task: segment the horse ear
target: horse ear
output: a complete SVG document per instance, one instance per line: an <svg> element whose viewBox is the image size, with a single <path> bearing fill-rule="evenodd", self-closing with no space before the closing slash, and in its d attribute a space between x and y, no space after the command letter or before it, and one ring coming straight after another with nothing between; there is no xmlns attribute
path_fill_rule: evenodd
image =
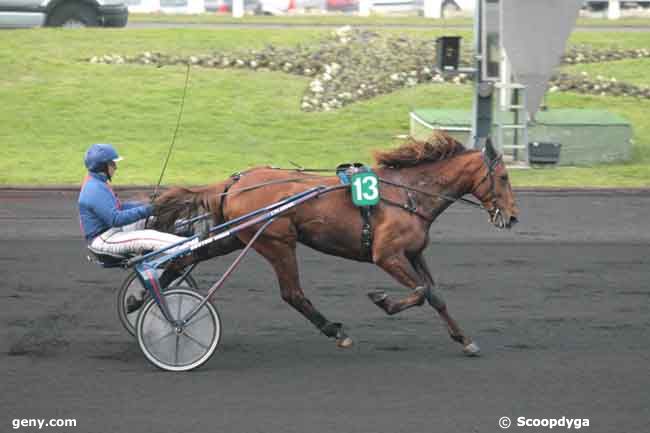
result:
<svg viewBox="0 0 650 433"><path fill-rule="evenodd" d="M498 154L494 146L490 137L487 137L485 143L485 151L487 156L489 160L491 160L495 159L498 155Z"/></svg>

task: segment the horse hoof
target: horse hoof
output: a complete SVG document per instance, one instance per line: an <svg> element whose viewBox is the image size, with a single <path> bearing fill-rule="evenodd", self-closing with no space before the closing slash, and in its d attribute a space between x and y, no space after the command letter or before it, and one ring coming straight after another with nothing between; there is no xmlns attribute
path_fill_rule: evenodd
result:
<svg viewBox="0 0 650 433"><path fill-rule="evenodd" d="M478 345L473 342L463 347L463 352L466 356L475 357L480 355L480 349Z"/></svg>
<svg viewBox="0 0 650 433"><path fill-rule="evenodd" d="M369 292L367 295L373 303L378 304L385 300L388 296L384 291L372 291L374 292Z"/></svg>
<svg viewBox="0 0 650 433"><path fill-rule="evenodd" d="M346 338L338 339L337 338L336 343L337 347L346 349L352 347L353 343L352 339L349 337L344 337Z"/></svg>

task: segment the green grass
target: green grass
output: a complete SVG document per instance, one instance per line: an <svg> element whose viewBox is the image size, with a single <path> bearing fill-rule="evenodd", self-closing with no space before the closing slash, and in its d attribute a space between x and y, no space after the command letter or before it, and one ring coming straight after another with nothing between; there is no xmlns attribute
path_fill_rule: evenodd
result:
<svg viewBox="0 0 650 433"><path fill-rule="evenodd" d="M627 49L650 48L650 32L623 32L593 31L574 31L571 35L569 42L576 45L587 45L596 48L614 48ZM650 26L650 22L645 25Z"/></svg>
<svg viewBox="0 0 650 433"><path fill-rule="evenodd" d="M125 158L116 177L116 184L155 184L174 131L185 78L185 68L179 66L160 68L131 65L91 65L82 59L108 53L135 54L147 50L178 54L198 54L213 51L262 47L268 43L287 46L315 42L330 30L318 29L256 29L165 29L159 30L41 29L6 32L0 53L3 72L0 76L0 117L4 122L0 132L0 184L77 184L84 174L81 156L90 143L113 142ZM331 167L343 161L356 160L371 162L370 150L395 145L394 135L408 133L408 112L415 107L471 108L470 86L423 85L348 106L332 113L302 113L298 107L308 79L275 72L261 72L192 68L183 118L164 184L196 184L212 182L251 165L288 165L289 159L306 166ZM607 108L628 118L635 127L635 154L633 163L574 169L516 171L513 175L515 186L650 186L650 124L647 120L650 102L627 98L594 97L571 94L552 94L548 100L550 107L574 107ZM650 46L649 34L608 33L611 40L634 46ZM408 34L431 38L437 31L408 30ZM587 32L599 41L602 34Z"/></svg>
<svg viewBox="0 0 650 433"><path fill-rule="evenodd" d="M585 71L591 79L595 78L599 75L607 79L614 78L618 81L625 82L642 86L650 86L650 58L644 58L640 59L628 59L603 63L575 65L563 67L561 71L577 75Z"/></svg>
<svg viewBox="0 0 650 433"><path fill-rule="evenodd" d="M472 17L457 17L445 19L431 19L413 15L373 15L366 17L336 13L275 16L256 16L248 15L238 19L226 14L206 13L191 15L145 14L130 14L129 22L155 22L217 24L279 24L302 25L359 25L370 26L379 25L446 26L452 27L459 26L472 26L473 21ZM598 18L581 18L577 20L577 25L583 27L633 27L650 25L650 18L624 18L616 21Z"/></svg>
<svg viewBox="0 0 650 433"><path fill-rule="evenodd" d="M471 26L473 21L469 18L456 18L444 20L434 20L416 16L391 16L373 15L369 17L361 17L354 15L348 15L336 13L322 15L316 14L277 16L258 16L248 15L238 19L234 18L230 15L207 13L191 15L144 14L129 14L129 22L159 22L182 23L217 24L283 24L304 26L313 25L326 25L330 26L357 25L371 26L376 25L392 25L396 24L418 26L434 25L439 26Z"/></svg>

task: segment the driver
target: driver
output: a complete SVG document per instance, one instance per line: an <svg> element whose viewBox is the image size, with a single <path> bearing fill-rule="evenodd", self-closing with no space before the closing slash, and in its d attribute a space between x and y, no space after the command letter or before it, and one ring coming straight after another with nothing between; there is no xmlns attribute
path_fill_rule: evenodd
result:
<svg viewBox="0 0 650 433"><path fill-rule="evenodd" d="M109 144L93 144L86 152L84 160L88 173L83 182L78 202L81 229L91 251L100 254L127 256L160 249L186 239L175 235L145 228L147 218L156 212L153 205L137 202L121 202L112 190L110 183L117 168L117 162L121 160L115 148ZM146 292L142 290L137 296L131 295L127 300L127 313L137 310L143 303ZM161 287L165 287L178 276L176 271L168 270L160 278ZM174 253L174 247L169 252ZM177 248L184 248L183 244Z"/></svg>
<svg viewBox="0 0 650 433"><path fill-rule="evenodd" d="M146 251L156 250L185 239L175 235L154 230L146 230L145 225L147 218L152 215L154 209L152 205L136 202L120 202L110 186L111 181L117 169L117 162L122 160L113 146L109 144L93 144L86 152L84 160L88 173L83 182L78 202L81 228L90 249L95 253L123 256L127 255L140 254Z"/></svg>

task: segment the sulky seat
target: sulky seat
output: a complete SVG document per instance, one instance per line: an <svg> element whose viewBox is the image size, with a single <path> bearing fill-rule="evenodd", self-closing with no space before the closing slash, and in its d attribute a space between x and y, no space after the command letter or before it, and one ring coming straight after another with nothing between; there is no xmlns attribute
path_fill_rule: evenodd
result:
<svg viewBox="0 0 650 433"><path fill-rule="evenodd" d="M104 252L97 251L88 246L88 250L90 254L87 258L89 262L95 263L105 268L126 267L127 262L133 256L131 255L128 256L116 254L111 254Z"/></svg>

